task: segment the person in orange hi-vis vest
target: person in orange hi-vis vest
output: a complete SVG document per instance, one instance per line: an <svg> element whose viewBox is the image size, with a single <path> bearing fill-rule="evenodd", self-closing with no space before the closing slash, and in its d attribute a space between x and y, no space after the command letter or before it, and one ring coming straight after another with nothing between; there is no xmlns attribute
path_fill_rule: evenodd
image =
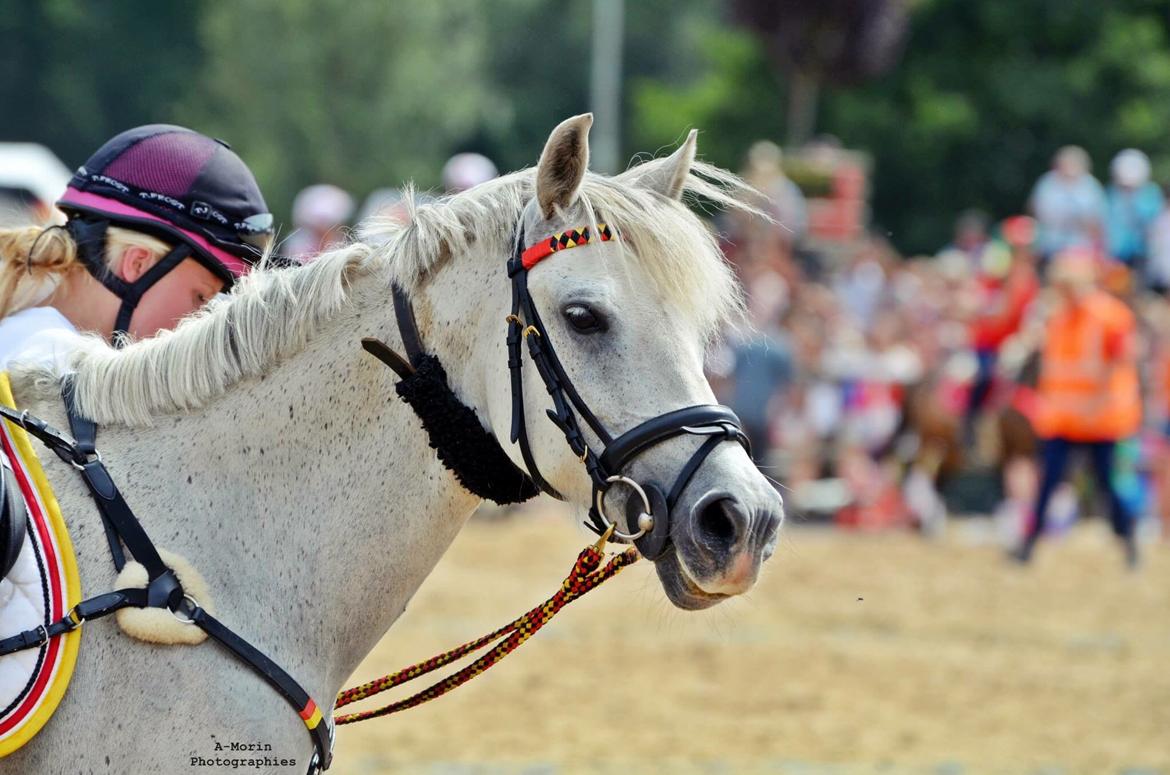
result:
<svg viewBox="0 0 1170 775"><path fill-rule="evenodd" d="M1079 447L1088 453L1099 489L1108 496L1113 530L1122 542L1128 566L1135 567L1138 559L1133 520L1112 481L1115 443L1136 433L1141 423L1141 398L1136 359L1136 322L1129 306L1097 287L1096 256L1086 249L1073 248L1056 255L1049 277L1059 297L1059 304L1047 324L1042 345L1037 410L1034 422L1041 443L1042 478L1031 527L1014 557L1028 563L1044 527L1046 510L1052 493L1063 480L1070 452Z"/></svg>

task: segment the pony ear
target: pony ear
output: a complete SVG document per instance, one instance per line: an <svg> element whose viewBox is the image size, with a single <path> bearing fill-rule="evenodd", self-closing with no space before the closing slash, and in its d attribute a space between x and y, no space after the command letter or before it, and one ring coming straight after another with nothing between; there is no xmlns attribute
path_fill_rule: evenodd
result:
<svg viewBox="0 0 1170 775"><path fill-rule="evenodd" d="M593 121L591 112L566 119L553 130L542 152L537 170L536 195L544 219L552 219L558 207L564 209L574 202L587 167L589 158L588 133Z"/></svg>
<svg viewBox="0 0 1170 775"><path fill-rule="evenodd" d="M691 129L684 143L673 153L664 159L649 161L635 167L619 176L633 184L659 193L671 199L680 200L689 174L696 155L698 129Z"/></svg>

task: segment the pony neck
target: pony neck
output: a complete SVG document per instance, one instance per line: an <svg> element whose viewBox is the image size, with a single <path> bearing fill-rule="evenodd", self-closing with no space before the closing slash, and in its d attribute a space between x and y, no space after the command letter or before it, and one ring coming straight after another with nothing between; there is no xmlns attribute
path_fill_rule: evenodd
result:
<svg viewBox="0 0 1170 775"><path fill-rule="evenodd" d="M203 423L182 425L183 435L218 459L216 477L230 482L231 502L262 518L238 534L245 547L256 531L270 532L271 555L262 560L271 569L257 582L264 585L232 602L248 609L250 596L262 598L261 610L283 600L293 604L303 628L296 630L294 664L301 664L307 685L326 703L402 612L479 502L438 461L412 410L395 396L395 374L360 348L361 336L375 336L400 347L385 279L374 273L355 280L345 310L324 325L302 350L259 379L247 380L206 410ZM476 326L436 326L431 304L417 304L424 344L453 364L452 381L475 372L473 341L458 341ZM240 616L224 605L232 621L255 620Z"/></svg>

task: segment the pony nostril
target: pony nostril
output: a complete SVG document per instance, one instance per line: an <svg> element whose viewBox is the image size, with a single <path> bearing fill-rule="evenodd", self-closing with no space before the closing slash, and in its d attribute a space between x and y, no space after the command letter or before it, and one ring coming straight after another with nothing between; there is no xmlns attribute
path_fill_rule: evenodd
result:
<svg viewBox="0 0 1170 775"><path fill-rule="evenodd" d="M739 533L739 513L731 499L722 498L705 505L698 515L697 520L698 531L705 541L719 548L729 548L734 545Z"/></svg>

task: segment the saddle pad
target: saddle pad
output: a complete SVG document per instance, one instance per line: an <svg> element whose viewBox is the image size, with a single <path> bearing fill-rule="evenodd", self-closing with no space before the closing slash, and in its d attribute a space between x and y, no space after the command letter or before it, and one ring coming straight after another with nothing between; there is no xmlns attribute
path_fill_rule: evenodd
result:
<svg viewBox="0 0 1170 775"><path fill-rule="evenodd" d="M16 425L0 420L0 453L11 463L22 494L28 504L30 520L26 539L13 569L0 583L0 639L62 618L81 598L80 583L72 545L59 509L28 435ZM65 694L75 663L81 635L80 628L38 647L0 657L0 758L20 748L44 726ZM7 373L0 373L0 404L15 406Z"/></svg>

